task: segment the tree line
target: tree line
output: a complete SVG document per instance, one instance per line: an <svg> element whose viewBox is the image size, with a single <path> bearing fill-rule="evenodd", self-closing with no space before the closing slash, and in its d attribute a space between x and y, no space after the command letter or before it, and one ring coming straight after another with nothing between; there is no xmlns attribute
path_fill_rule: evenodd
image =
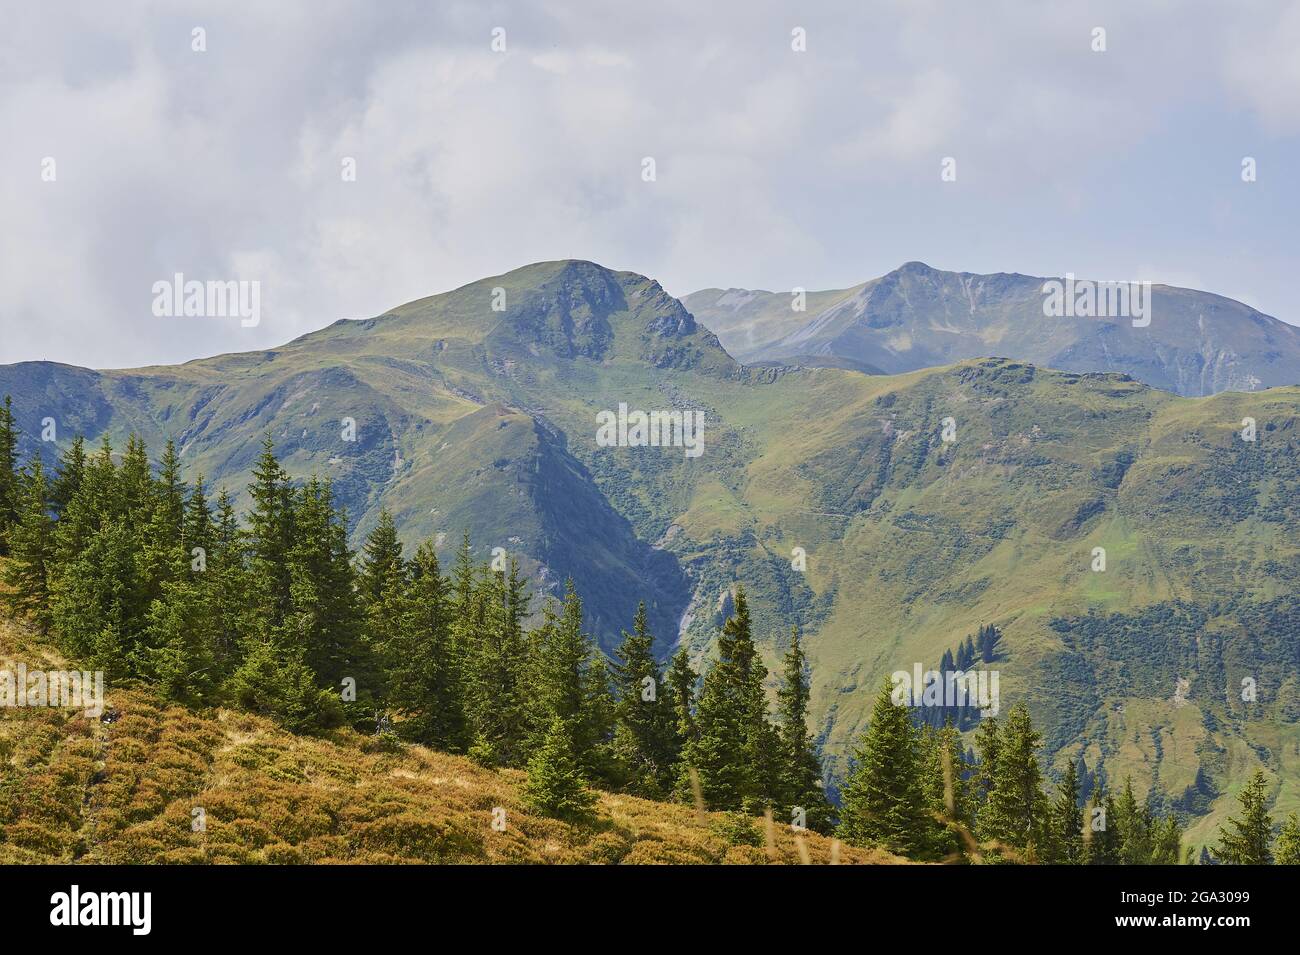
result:
<svg viewBox="0 0 1300 955"><path fill-rule="evenodd" d="M1023 704L979 722L971 751L951 721L939 727L894 703L886 680L859 745L837 809L825 797L821 756L808 727L809 669L798 631L792 631L770 704L767 671L755 644L746 593L738 586L708 667L698 674L685 647L661 664L643 605L614 653L607 656L584 629L582 602L570 580L561 599L547 599L537 613L515 560L496 568L474 560L467 533L445 574L431 540L408 556L386 509L357 554L348 546L348 518L327 480L290 481L266 438L249 486L250 507L242 520L224 488L212 501L202 478L187 485L171 441L153 468L143 442L132 436L119 456L105 437L94 451L76 437L49 475L38 453L19 468L16 431L7 398L0 415L0 542L9 605L72 657L123 680L141 680L187 706L229 705L270 716L295 732L321 732L344 724L474 758L485 765L528 769L527 796L541 811L576 819L591 811L593 787L753 814L771 810L776 819L919 860L1017 861L1074 864L1138 864L1181 862L1179 822L1138 802L1130 785L1113 795L1096 786L1085 806L1074 764L1049 791L1037 760L1041 741ZM1261 851L1261 776L1240 820L1231 820L1215 858L1224 862L1297 861L1300 829L1293 813L1272 852L1272 822ZM957 650L962 663L994 659L998 634L991 626Z"/></svg>

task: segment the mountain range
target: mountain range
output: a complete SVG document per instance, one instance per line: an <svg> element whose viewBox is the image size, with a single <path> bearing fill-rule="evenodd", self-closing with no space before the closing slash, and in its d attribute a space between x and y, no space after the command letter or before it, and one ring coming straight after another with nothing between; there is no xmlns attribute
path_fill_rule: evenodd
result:
<svg viewBox="0 0 1300 955"><path fill-rule="evenodd" d="M677 301L652 279L582 261L540 262L362 320L342 320L273 350L223 355L176 365L104 372L39 361L0 367L0 394L11 394L26 453L54 450L39 438L48 417L63 448L75 432L120 445L134 431L156 449L174 439L190 477L242 494L266 433L291 475L331 477L361 539L387 507L409 547L429 536L448 559L467 530L480 558L499 548L518 559L539 594L558 593L566 576L578 581L592 632L611 649L643 599L662 653L680 641L704 656L740 582L748 589L769 668L799 626L812 663L812 714L835 784L884 674L932 666L985 623L999 627L1002 704L1028 699L1054 769L1074 759L1194 818L1189 843L1209 837L1253 768L1268 771L1279 811L1300 808L1300 503L1300 331L1220 296L1155 286L1151 324L1044 317L1041 278L943 273L915 263L850 290L808 293L802 314L783 293L706 290ZM628 439L613 447L596 439L601 415L701 412L703 453Z"/></svg>
<svg viewBox="0 0 1300 955"><path fill-rule="evenodd" d="M887 274L848 289L792 293L736 289L706 289L684 296L683 303L702 323L717 333L730 354L747 363L794 362L855 368L871 372L893 374L994 354L1068 371L1128 373L1151 386L1186 396L1204 396L1227 390L1246 391L1300 383L1300 329L1222 296L1163 285L1150 286L1150 314L1135 324L1128 315L1048 317L1044 311L1046 283L1067 281L1007 273L988 275L942 271L912 261Z"/></svg>

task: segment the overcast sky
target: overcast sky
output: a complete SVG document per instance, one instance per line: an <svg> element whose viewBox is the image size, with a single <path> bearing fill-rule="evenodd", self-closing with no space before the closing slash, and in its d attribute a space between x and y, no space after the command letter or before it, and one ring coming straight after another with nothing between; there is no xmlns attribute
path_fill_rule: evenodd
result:
<svg viewBox="0 0 1300 955"><path fill-rule="evenodd" d="M1295 283L1300 257L1300 3L1090 2L664 2L42 3L4 1L0 53L0 362L45 358L96 367L132 366L272 346L341 318L358 318L536 260L576 257L651 275L678 296L705 286L845 288L916 258L944 269L1162 281L1220 292L1300 325ZM261 324L247 329L237 319L155 317L152 284L179 272L188 279L261 281ZM941 181L943 157L956 159L956 182ZM1256 159L1257 182L1241 181L1245 156ZM342 181L343 157L355 158L356 182ZM792 50L793 29L806 30L806 53ZM643 158L654 157L656 181L643 181ZM1094 52L1094 27L1105 28L1106 52ZM492 51L493 28L504 29L505 52ZM206 52L193 51L195 28L205 30Z"/></svg>

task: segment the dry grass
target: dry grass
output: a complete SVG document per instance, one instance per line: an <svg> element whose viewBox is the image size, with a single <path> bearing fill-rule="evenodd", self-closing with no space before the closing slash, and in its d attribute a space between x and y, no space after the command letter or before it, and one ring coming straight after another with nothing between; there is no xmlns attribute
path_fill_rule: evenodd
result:
<svg viewBox="0 0 1300 955"><path fill-rule="evenodd" d="M602 792L593 821L577 826L538 816L527 809L520 796L524 773L485 769L463 758L410 746L396 753L373 752L367 737L345 730L324 739L297 737L256 716L224 710L197 713L160 701L144 689L109 690L107 705L117 716L111 723L52 708L0 710L0 863L488 863L762 864L836 861L847 864L900 862L887 854L835 845L830 839L755 820L766 847L728 844L717 814L698 814L694 808ZM0 622L0 659L6 667L19 658L32 666L48 652L12 624ZM494 810L504 809L504 830L493 829ZM202 810L205 826L195 832L194 811Z"/></svg>

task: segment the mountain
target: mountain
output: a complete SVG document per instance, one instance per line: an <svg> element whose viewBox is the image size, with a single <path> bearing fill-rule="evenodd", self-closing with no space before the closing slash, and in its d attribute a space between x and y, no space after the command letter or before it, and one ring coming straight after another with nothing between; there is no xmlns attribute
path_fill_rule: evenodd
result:
<svg viewBox="0 0 1300 955"><path fill-rule="evenodd" d="M683 303L702 323L717 333L726 348L741 361L809 364L835 358L890 375L992 354L1070 371L1127 373L1154 387L1186 396L1203 396L1225 391L1247 391L1300 383L1300 330L1230 299L1208 293L1160 285L1151 286L1149 325L1128 317L1048 317L1044 312L1044 282L1061 281L1008 273L985 275L941 271L912 261L886 275L846 290L807 292L804 311L794 311L792 293L707 289L685 296Z"/></svg>
<svg viewBox="0 0 1300 955"><path fill-rule="evenodd" d="M408 547L431 536L447 558L467 529L481 558L497 546L520 558L538 591L555 593L567 575L577 580L593 632L609 649L645 598L662 652L681 639L697 656L706 653L738 582L746 585L768 668L774 668L793 624L802 628L812 668L812 717L835 780L840 778L882 675L932 666L985 623L1004 633L990 667L1000 672L1001 706L1028 699L1054 771L1082 754L1091 772L1138 789L1194 818L1191 841L1207 838L1232 804L1234 791L1257 766L1269 772L1278 811L1300 808L1300 538L1300 387L1184 398L1117 373L1079 373L1000 358L975 358L889 376L836 367L739 365L692 313L649 278L584 262L544 262L399 307L373 319L336 323L272 351L218 356L177 366L99 372L40 362L0 367L0 393L12 393L26 454L40 446L41 419L54 417L62 445L78 430L120 442L134 429L156 449L175 438L189 475L242 491L263 435L271 432L291 474L331 476L356 524L354 541L373 526L381 504L393 511ZM622 406L624 425L635 411L703 414L702 454L677 446L608 446L597 437ZM1096 547L1106 549L1105 570L1094 570ZM1245 678L1258 689L1254 700L1241 699ZM1017 288L1037 280L993 277Z"/></svg>

